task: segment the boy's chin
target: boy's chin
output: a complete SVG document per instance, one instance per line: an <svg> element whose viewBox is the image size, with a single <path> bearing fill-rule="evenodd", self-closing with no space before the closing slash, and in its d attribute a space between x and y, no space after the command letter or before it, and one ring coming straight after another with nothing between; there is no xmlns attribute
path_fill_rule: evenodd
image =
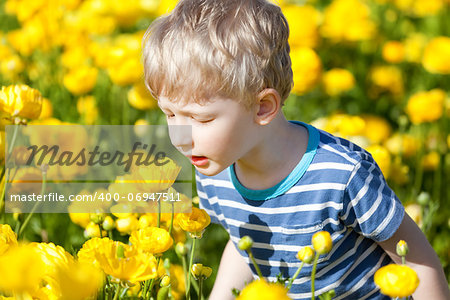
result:
<svg viewBox="0 0 450 300"><path fill-rule="evenodd" d="M212 166L210 165L212 164L207 164L209 165L204 167L194 166L196 170L197 171L203 175L208 176L214 176L218 174L224 170L226 168L219 168Z"/></svg>

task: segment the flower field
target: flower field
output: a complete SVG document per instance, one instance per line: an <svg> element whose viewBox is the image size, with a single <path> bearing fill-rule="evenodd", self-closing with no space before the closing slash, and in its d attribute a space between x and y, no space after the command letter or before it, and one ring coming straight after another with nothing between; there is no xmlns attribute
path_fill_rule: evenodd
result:
<svg viewBox="0 0 450 300"><path fill-rule="evenodd" d="M207 297L213 286L222 252L228 237L225 230L210 222L209 216L198 208L198 197L192 197L193 213L72 213L68 214L4 213L5 180L45 180L48 170L32 167L20 167L21 153L11 153L5 139L5 125L53 125L74 124L97 125L148 125L165 124L165 118L144 84L141 57L141 41L146 29L155 18L170 11L177 3L173 0L134 0L122 1L88 0L0 0L0 102L1 124L0 157L2 172L0 208L0 299L178 299ZM294 87L283 109L288 119L303 121L359 144L371 153L382 170L390 186L402 201L408 213L421 228L439 256L448 280L450 280L450 121L450 0L279 0L280 5L289 23L292 66L294 73ZM266 289L282 300L286 292L263 281L255 281L238 299L254 299ZM77 180L78 173L52 173L50 169L47 176L58 176L66 180ZM166 172L176 177L179 170L171 164ZM9 155L14 158L14 166L7 165L4 158ZM298 255L311 258L315 255L311 249ZM171 190L171 184L156 188L157 192ZM93 194L93 189L79 193Z"/></svg>

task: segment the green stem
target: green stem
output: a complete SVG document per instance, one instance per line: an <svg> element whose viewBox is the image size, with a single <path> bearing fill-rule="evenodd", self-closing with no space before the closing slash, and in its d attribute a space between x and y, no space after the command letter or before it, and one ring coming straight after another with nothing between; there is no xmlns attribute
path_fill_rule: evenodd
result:
<svg viewBox="0 0 450 300"><path fill-rule="evenodd" d="M319 256L320 255L316 253L314 259L312 271L311 276L311 291L312 295L311 299L314 300L315 300L315 277L317 264Z"/></svg>
<svg viewBox="0 0 450 300"><path fill-rule="evenodd" d="M121 288L120 284L118 284L117 287L115 295L113 299L113 300L117 300L119 296Z"/></svg>
<svg viewBox="0 0 450 300"><path fill-rule="evenodd" d="M298 276L304 264L303 260L301 263L301 264L294 275L293 276L289 281L288 284L287 288L289 291L291 287L293 283L293 282Z"/></svg>
<svg viewBox="0 0 450 300"><path fill-rule="evenodd" d="M188 272L187 267L186 255L182 255L182 264L184 272L185 282L185 290L187 291L188 282L187 280L187 276Z"/></svg>
<svg viewBox="0 0 450 300"><path fill-rule="evenodd" d="M203 298L202 290L203 286L203 278L200 274L199 281L199 300L202 300Z"/></svg>
<svg viewBox="0 0 450 300"><path fill-rule="evenodd" d="M4 220L5 214L4 210L5 206L5 199L6 185L8 181L11 169L9 167L8 170L5 174L5 178L4 185L0 188L2 188L2 191L0 197L0 214L2 217L1 224L5 223ZM5 169L6 168L2 169L5 170Z"/></svg>
<svg viewBox="0 0 450 300"><path fill-rule="evenodd" d="M402 265L405 265L406 263L406 257L405 256L401 256L402 261Z"/></svg>
<svg viewBox="0 0 450 300"><path fill-rule="evenodd" d="M151 291L152 291L155 280L155 278L152 278L150 282L150 286L148 290L149 295L148 299L151 299L152 295ZM159 258L158 256L156 265L157 267L157 271L159 268L160 256Z"/></svg>
<svg viewBox="0 0 450 300"><path fill-rule="evenodd" d="M36 210L39 203L37 200L31 211L27 216L19 231L18 236L20 237L23 232L28 224L32 216ZM42 172L42 179L41 196L42 197L45 191L46 185L46 172Z"/></svg>
<svg viewBox="0 0 450 300"><path fill-rule="evenodd" d="M7 156L9 158L14 146L16 138L17 138L17 135L18 129L20 125L15 125L14 128L13 136L11 140L11 143L8 149Z"/></svg>
<svg viewBox="0 0 450 300"><path fill-rule="evenodd" d="M100 238L103 238L102 233L102 228L101 224L98 224L99 230L99 234Z"/></svg>
<svg viewBox="0 0 450 300"><path fill-rule="evenodd" d="M187 283L186 296L187 300L191 299L190 298L191 274L191 269L192 267L194 254L196 242L197 239L195 237L193 240L191 252L190 258L189 267L187 271L188 271L188 276Z"/></svg>
<svg viewBox="0 0 450 300"><path fill-rule="evenodd" d="M250 248L248 251L247 249L247 252L255 268L257 273L261 280L262 278L263 280L263 276L261 271L257 263L256 262L256 261Z"/></svg>
<svg viewBox="0 0 450 300"><path fill-rule="evenodd" d="M424 155L424 144L420 143L417 160L416 164L416 168L414 185L412 198L415 199L420 192L421 190L423 178L423 162L422 162ZM418 129L419 140L422 141L424 140L424 132L422 126L423 125L419 125L417 129Z"/></svg>
<svg viewBox="0 0 450 300"><path fill-rule="evenodd" d="M151 280L146 280L144 283L144 287L142 295L143 299L146 299L146 295L149 287L150 281Z"/></svg>

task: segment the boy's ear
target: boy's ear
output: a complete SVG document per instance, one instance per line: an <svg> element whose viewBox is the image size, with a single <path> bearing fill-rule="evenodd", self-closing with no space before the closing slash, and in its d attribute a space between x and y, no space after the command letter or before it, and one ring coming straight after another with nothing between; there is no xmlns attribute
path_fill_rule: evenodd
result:
<svg viewBox="0 0 450 300"><path fill-rule="evenodd" d="M256 101L256 111L255 120L258 124L262 125L266 125L270 123L274 119L281 108L281 98L279 94L275 89L271 88L266 88L260 92L257 96Z"/></svg>

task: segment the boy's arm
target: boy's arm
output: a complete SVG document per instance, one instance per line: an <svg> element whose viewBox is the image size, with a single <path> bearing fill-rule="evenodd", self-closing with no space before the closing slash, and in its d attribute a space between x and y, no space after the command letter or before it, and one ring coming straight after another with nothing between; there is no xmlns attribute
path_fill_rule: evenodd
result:
<svg viewBox="0 0 450 300"><path fill-rule="evenodd" d="M398 229L392 237L385 241L378 243L385 250L395 263L401 264L401 258L396 253L396 245L399 240L405 240L408 245L409 251L406 257L407 265L415 270L419 278L420 282L418 287L412 297L416 300L424 299L445 300L450 299L450 294L447 282L441 265L438 257L423 233L413 220L405 213L403 220Z"/></svg>
<svg viewBox="0 0 450 300"><path fill-rule="evenodd" d="M235 299L231 292L234 287L241 290L246 282L250 282L254 279L250 268L238 251L231 240L229 240L224 250L216 279L213 289L209 297L210 300L229 300Z"/></svg>

